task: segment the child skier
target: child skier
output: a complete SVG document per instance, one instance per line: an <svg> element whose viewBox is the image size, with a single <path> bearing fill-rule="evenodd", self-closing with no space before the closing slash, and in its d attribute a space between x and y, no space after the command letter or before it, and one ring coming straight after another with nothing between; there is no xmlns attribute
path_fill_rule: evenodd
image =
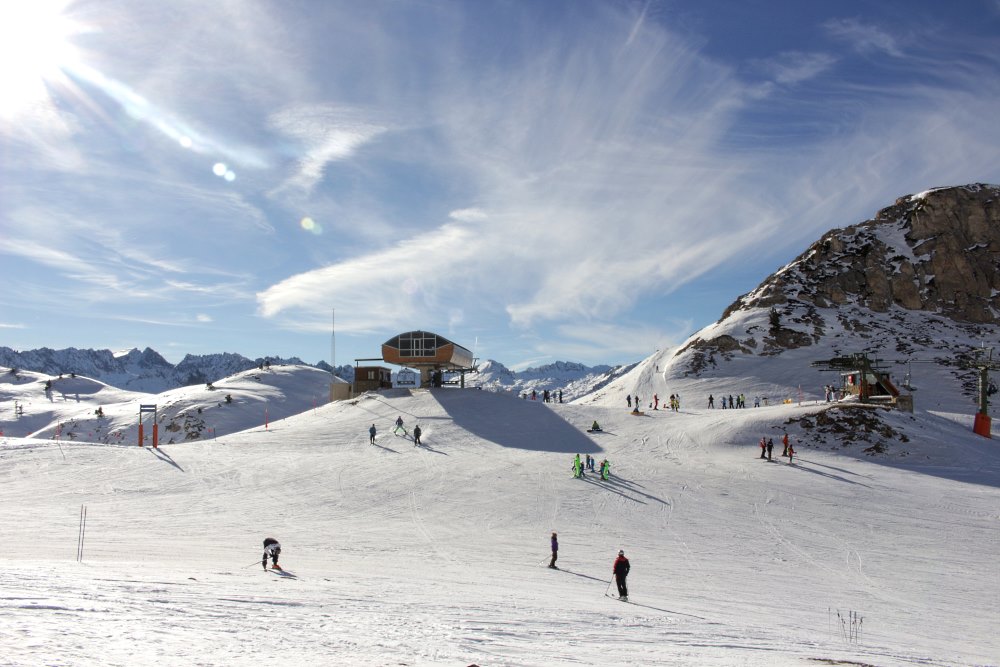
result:
<svg viewBox="0 0 1000 667"><path fill-rule="evenodd" d="M262 560L262 567L266 570L268 557L272 558L272 569L279 570L283 569L278 564L278 559L281 552L281 548L279 543L276 539L269 537L264 539L263 544L264 548Z"/></svg>
<svg viewBox="0 0 1000 667"><path fill-rule="evenodd" d="M558 569L555 564L557 559L558 550L558 546L557 533L553 532L551 536L551 550L552 554L549 566L547 567L554 569Z"/></svg>

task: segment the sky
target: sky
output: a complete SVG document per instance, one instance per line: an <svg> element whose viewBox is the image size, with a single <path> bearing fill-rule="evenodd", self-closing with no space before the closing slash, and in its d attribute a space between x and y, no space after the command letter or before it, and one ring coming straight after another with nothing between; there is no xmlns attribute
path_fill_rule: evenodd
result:
<svg viewBox="0 0 1000 667"><path fill-rule="evenodd" d="M865 220L898 197L937 186L1000 181L1000 3L995 0L807 3L750 1L324 2L41 0L0 6L0 345L12 348L153 348L175 363L185 355L224 352L348 363L379 355L381 343L404 331L427 329L514 369L564 360L595 364L628 363L681 342L829 230Z"/></svg>

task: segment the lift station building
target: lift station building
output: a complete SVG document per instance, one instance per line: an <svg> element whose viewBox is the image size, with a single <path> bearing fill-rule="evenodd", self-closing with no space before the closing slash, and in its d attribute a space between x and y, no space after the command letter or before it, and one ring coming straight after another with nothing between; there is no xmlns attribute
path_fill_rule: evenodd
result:
<svg viewBox="0 0 1000 667"><path fill-rule="evenodd" d="M457 373L461 375L460 383L464 388L464 377L466 372L475 372L475 360L471 351L439 335L424 331L410 331L393 337L382 344L382 360L388 363L414 369L420 372L420 387L442 386L444 373Z"/></svg>

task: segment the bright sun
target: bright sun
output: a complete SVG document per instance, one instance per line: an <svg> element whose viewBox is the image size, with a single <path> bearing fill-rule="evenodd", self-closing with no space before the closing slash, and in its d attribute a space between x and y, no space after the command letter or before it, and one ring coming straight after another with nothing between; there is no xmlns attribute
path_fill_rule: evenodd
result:
<svg viewBox="0 0 1000 667"><path fill-rule="evenodd" d="M1 0L0 5L0 117L10 118L50 98L46 85L58 81L63 75L63 70L75 62L78 56L69 38L82 30L64 14L70 0Z"/></svg>

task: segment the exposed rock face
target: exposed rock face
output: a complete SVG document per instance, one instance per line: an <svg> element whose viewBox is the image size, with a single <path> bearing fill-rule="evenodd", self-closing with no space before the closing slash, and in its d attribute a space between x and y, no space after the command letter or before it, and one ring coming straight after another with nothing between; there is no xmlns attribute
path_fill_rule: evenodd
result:
<svg viewBox="0 0 1000 667"><path fill-rule="evenodd" d="M958 322L997 323L1000 316L1000 186L977 184L959 187L942 188L900 198L895 204L880 211L873 219L845 229L830 231L792 262L728 308L723 317L740 308L777 306L795 298L822 308L852 303L876 312L886 312L893 304L909 310L932 311Z"/></svg>
<svg viewBox="0 0 1000 667"><path fill-rule="evenodd" d="M827 233L802 254L729 306L719 321L696 334L674 355L686 377L699 377L726 362L748 356L767 357L800 349L832 348L835 353L876 350L881 354L908 357L924 355L953 360L969 353L968 345L956 342L994 339L1000 319L1000 185L977 184L936 189L900 198L869 221Z"/></svg>

